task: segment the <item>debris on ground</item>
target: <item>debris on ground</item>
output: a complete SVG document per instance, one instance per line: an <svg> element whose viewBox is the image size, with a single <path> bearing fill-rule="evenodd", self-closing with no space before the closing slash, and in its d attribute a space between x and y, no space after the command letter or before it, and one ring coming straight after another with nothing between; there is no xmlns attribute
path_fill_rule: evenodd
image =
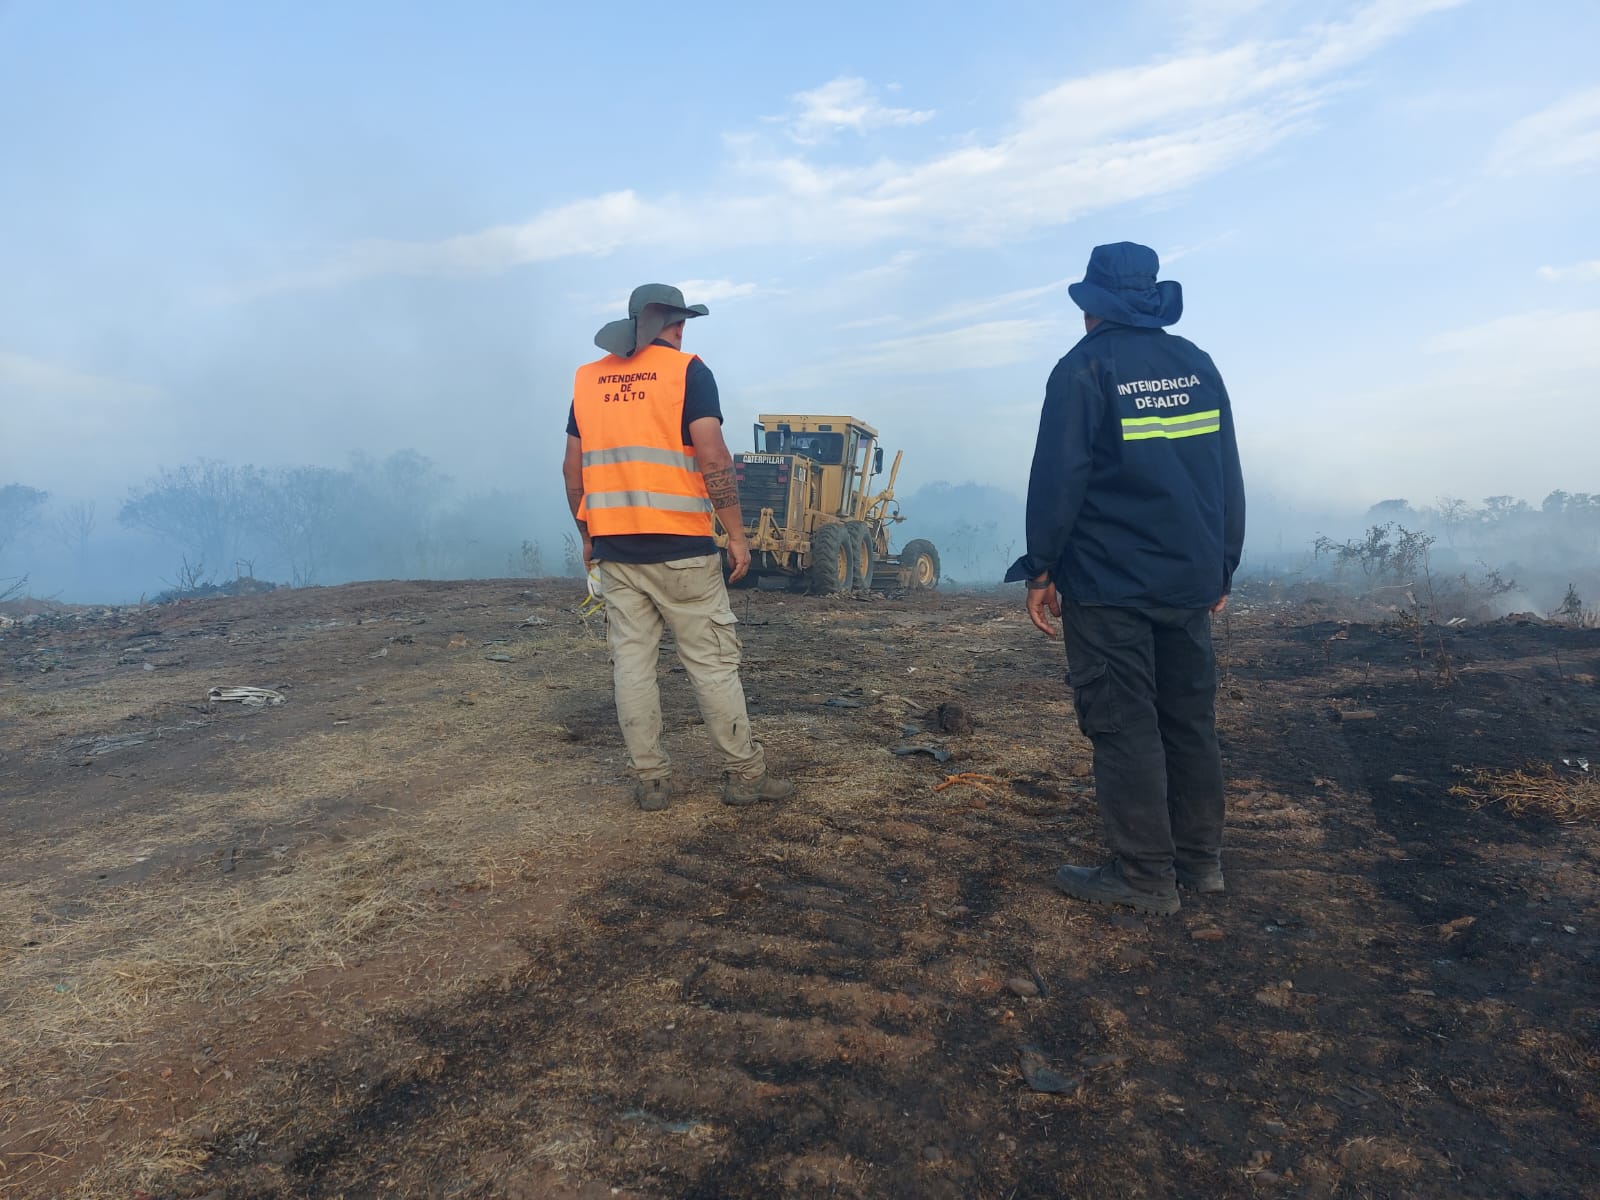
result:
<svg viewBox="0 0 1600 1200"><path fill-rule="evenodd" d="M953 700L941 703L921 717L924 726L946 734L971 734L974 730L974 722L965 707Z"/></svg>
<svg viewBox="0 0 1600 1200"><path fill-rule="evenodd" d="M282 692L272 689L250 686L219 686L210 688L206 700L211 703L228 702L237 702L249 707L258 707L278 705L285 703L286 697Z"/></svg>
<svg viewBox="0 0 1600 1200"><path fill-rule="evenodd" d="M1003 786L1002 781L993 776L972 772L963 772L958 774L949 776L942 782L934 786L931 790L937 793L957 785L967 785L986 793L993 794L994 788Z"/></svg>
<svg viewBox="0 0 1600 1200"><path fill-rule="evenodd" d="M1081 1079L1064 1075L1052 1066L1042 1050L1033 1045L1023 1045L1017 1051L1018 1065L1024 1080L1033 1091L1048 1094L1064 1094L1076 1091L1081 1084Z"/></svg>
<svg viewBox="0 0 1600 1200"><path fill-rule="evenodd" d="M1566 822L1600 817L1600 780L1587 771L1587 760L1583 760L1579 773L1571 773L1571 764L1563 762L1570 769L1565 772L1550 766L1532 766L1510 770L1482 770L1470 772L1468 782L1450 787L1449 794L1465 798L1477 808L1489 803L1499 804L1514 816L1539 815Z"/></svg>
<svg viewBox="0 0 1600 1200"><path fill-rule="evenodd" d="M621 1119L626 1122L635 1123L669 1133L680 1134L691 1134L707 1128L706 1122L696 1119L670 1120L642 1110L630 1110L621 1114Z"/></svg>
<svg viewBox="0 0 1600 1200"><path fill-rule="evenodd" d="M1342 723L1377 720L1378 716L1376 710L1366 709L1346 709L1335 711L1335 719Z"/></svg>

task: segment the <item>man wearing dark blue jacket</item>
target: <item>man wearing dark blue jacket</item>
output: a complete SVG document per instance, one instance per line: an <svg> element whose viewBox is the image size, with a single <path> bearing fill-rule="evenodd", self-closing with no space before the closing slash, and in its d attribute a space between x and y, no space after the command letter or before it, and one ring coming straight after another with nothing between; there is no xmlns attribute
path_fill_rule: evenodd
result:
<svg viewBox="0 0 1600 1200"><path fill-rule="evenodd" d="M1074 898L1166 915L1179 910L1178 885L1200 892L1220 892L1224 794L1214 706L1216 675L1210 615L1223 610L1242 548L1246 508L1229 397L1211 357L1187 340L1164 331L1182 315L1182 292L1176 281L1157 281L1158 255L1146 246L1125 242L1094 248L1084 280L1068 290L1085 315L1086 334L1057 364L1048 381L1030 480L1027 511L1027 553L1011 566L1007 581L1027 580L1027 609L1035 626L1053 638L1051 615L1061 619L1080 730L1092 741L1097 798L1113 860L1102 867L1061 866L1056 887Z"/></svg>

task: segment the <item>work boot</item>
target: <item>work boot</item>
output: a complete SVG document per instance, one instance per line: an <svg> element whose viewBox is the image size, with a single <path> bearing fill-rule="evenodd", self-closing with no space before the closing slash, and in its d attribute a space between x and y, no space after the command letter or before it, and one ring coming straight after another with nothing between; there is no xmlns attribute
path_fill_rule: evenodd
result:
<svg viewBox="0 0 1600 1200"><path fill-rule="evenodd" d="M1223 893L1225 889L1224 875L1219 865L1214 864L1202 867L1187 867L1174 863L1178 887L1201 894Z"/></svg>
<svg viewBox="0 0 1600 1200"><path fill-rule="evenodd" d="M669 777L649 780L641 780L636 783L634 789L634 798L640 810L648 812L662 811L668 808L672 793L672 785Z"/></svg>
<svg viewBox="0 0 1600 1200"><path fill-rule="evenodd" d="M1126 906L1140 911L1163 916L1175 914L1182 905L1175 889L1169 893L1146 892L1129 885L1113 863L1099 868L1063 865L1053 879L1057 888L1067 895L1093 903Z"/></svg>
<svg viewBox="0 0 1600 1200"><path fill-rule="evenodd" d="M742 779L731 775L726 781L723 794L723 803L732 806L747 806L760 802L780 801L789 797L795 789L792 781L776 777L769 773L752 779Z"/></svg>

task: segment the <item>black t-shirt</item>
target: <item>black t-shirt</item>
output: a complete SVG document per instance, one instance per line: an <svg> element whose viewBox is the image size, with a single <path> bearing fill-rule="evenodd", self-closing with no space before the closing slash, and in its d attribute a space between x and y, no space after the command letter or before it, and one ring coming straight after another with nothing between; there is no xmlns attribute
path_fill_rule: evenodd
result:
<svg viewBox="0 0 1600 1200"><path fill-rule="evenodd" d="M592 538L596 559L625 563L658 563L712 554L717 550L711 537L668 534L630 534ZM713 416L720 424L723 420L717 384L709 367L696 357L691 360L686 370L682 428L682 444L692 448L691 421ZM581 436L575 417L575 407L570 407L566 433L574 437ZM651 344L673 348L666 341L658 339Z"/></svg>

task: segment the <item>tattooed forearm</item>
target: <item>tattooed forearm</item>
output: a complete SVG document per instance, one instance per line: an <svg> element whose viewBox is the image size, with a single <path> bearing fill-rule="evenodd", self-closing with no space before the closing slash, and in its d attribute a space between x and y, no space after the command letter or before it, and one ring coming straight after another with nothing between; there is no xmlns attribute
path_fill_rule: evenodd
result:
<svg viewBox="0 0 1600 1200"><path fill-rule="evenodd" d="M732 462L721 464L708 464L703 472L703 478L713 507L719 511L726 509L738 510L739 502L737 484Z"/></svg>

